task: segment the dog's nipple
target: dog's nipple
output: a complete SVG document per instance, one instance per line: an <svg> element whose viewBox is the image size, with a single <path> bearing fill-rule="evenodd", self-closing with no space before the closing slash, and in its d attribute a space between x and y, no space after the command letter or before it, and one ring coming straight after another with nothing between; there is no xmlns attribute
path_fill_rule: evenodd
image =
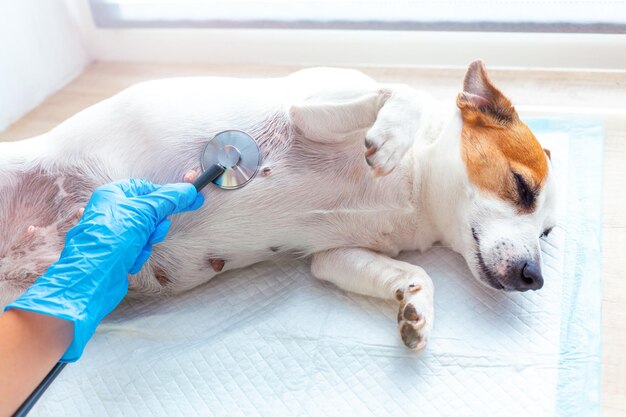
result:
<svg viewBox="0 0 626 417"><path fill-rule="evenodd" d="M218 258L209 258L209 263L212 268L215 272L221 272L223 269L225 265L225 260Z"/></svg>
<svg viewBox="0 0 626 417"><path fill-rule="evenodd" d="M26 234L29 235L29 236L34 234L36 229L36 226L32 225L28 227Z"/></svg>

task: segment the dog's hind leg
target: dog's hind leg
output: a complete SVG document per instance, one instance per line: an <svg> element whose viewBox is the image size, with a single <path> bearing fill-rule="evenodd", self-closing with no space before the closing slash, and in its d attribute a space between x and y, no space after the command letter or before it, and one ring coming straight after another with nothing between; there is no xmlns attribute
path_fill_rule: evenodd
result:
<svg viewBox="0 0 626 417"><path fill-rule="evenodd" d="M434 315L434 292L432 280L423 269L415 265L393 259L378 253L362 248L342 248L316 253L313 258L311 269L314 277L331 282L343 289L364 295L388 299L395 299L400 303L398 315L398 325L401 337L406 346L417 351L423 351L432 328Z"/></svg>
<svg viewBox="0 0 626 417"><path fill-rule="evenodd" d="M325 143L339 143L353 138L357 135L364 136L366 131L375 123L377 114L391 93L387 91L375 88L346 88L321 91L301 102L291 106L289 112L290 119L295 126L306 138L316 142Z"/></svg>
<svg viewBox="0 0 626 417"><path fill-rule="evenodd" d="M384 85L374 84L370 86L347 87L322 90L302 101L291 106L289 112L291 123L308 139L315 142L336 144L348 141L363 141L366 160L377 175L385 175L393 170L417 138L425 107L424 101L428 99L406 86L397 84Z"/></svg>

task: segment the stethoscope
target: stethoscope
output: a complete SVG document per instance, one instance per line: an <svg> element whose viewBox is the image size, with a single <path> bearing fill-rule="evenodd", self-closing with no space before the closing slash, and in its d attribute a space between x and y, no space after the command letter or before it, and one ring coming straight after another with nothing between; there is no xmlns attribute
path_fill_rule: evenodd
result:
<svg viewBox="0 0 626 417"><path fill-rule="evenodd" d="M248 184L257 173L261 164L261 152L254 138L245 132L238 130L226 130L217 134L204 146L200 160L202 172L193 183L198 192L211 183L222 189L231 190L240 188ZM13 417L22 417L26 416L46 390L67 364L58 362L14 414Z"/></svg>
<svg viewBox="0 0 626 417"><path fill-rule="evenodd" d="M261 153L255 140L245 132L237 130L226 130L215 135L205 146L201 156L201 166L203 171L194 183L195 188L199 191L211 182L217 187L230 190L240 188L249 183L258 171L261 164Z"/></svg>

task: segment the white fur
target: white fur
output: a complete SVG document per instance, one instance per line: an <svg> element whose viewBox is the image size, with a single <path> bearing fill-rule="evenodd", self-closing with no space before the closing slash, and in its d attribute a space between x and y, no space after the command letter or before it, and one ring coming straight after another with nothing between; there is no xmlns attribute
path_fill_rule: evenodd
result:
<svg viewBox="0 0 626 417"><path fill-rule="evenodd" d="M465 255L476 276L481 277L474 260L476 247L471 234L471 224L482 224L486 259L489 248L505 233L514 242L523 234L522 249L538 253L537 239L547 217L543 195L534 215L517 216L507 204L482 195L470 184L460 154L461 117L457 108L403 85L382 85L356 71L320 68L301 71L280 79L183 78L144 82L75 115L45 135L22 142L0 144L0 186L10 187L16 172L33 166L60 173L78 167L97 185L119 178L142 177L158 183L181 181L187 171L199 168L199 153L208 139L224 129L241 129L260 139L267 175L259 175L244 188L230 192L210 186L204 191L207 200L201 211L173 216L171 230L166 241L155 247L153 257L138 275L129 277L131 290L146 293L177 292L192 288L217 275L208 262L210 258L225 259L225 270L242 267L281 255L313 256L312 274L348 290L388 299L403 293L402 305L414 304L427 325L411 322L418 339L425 341L433 323L433 285L427 274L419 267L391 259L402 250L426 249L438 241ZM152 271L156 265L171 281L164 287L157 282ZM366 139L378 149L367 164L364 156ZM13 297L6 288L0 287L6 299Z"/></svg>

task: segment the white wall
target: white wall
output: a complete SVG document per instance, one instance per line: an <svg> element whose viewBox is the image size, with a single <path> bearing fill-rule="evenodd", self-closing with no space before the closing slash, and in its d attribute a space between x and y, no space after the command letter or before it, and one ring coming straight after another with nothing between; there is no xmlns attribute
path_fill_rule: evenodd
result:
<svg viewBox="0 0 626 417"><path fill-rule="evenodd" d="M49 95L63 86L82 71L91 60L85 48L76 22L68 10L65 2L61 0L0 0L0 132L39 104Z"/></svg>
<svg viewBox="0 0 626 417"><path fill-rule="evenodd" d="M490 67L577 70L626 70L626 35L589 34L519 33L376 31L220 29L87 29L85 38L94 59L99 61L212 63L219 64L252 64L314 66L318 65L404 67L453 67L464 68L476 58L483 58Z"/></svg>

